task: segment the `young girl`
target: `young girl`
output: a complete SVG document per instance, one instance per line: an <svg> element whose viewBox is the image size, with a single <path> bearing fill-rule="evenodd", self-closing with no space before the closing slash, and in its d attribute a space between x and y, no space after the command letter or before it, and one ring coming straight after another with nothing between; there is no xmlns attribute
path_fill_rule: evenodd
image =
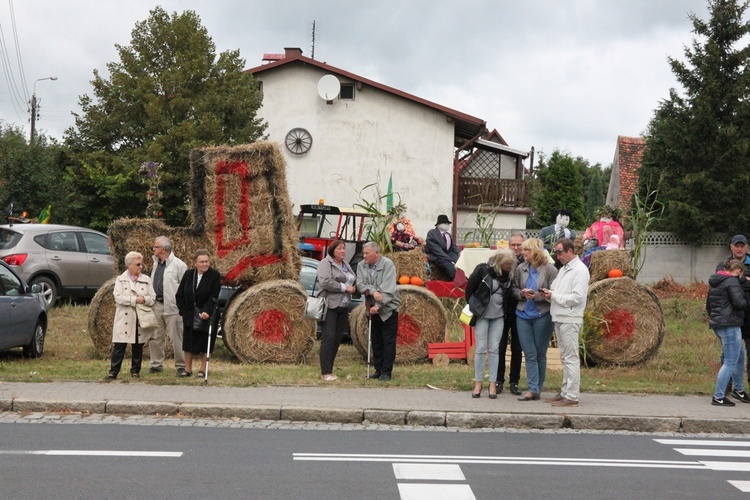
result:
<svg viewBox="0 0 750 500"><path fill-rule="evenodd" d="M718 374L715 393L712 399L712 405L721 406L736 406L725 394L730 379L733 383L732 397L746 403L750 403L750 397L744 392L744 352L742 344L741 329L744 319L744 311L747 306L746 298L738 278L744 272L744 265L740 260L728 259L724 263L724 269L711 276L709 280L710 289L707 297L706 308L709 318L709 326L721 341L723 362Z"/></svg>

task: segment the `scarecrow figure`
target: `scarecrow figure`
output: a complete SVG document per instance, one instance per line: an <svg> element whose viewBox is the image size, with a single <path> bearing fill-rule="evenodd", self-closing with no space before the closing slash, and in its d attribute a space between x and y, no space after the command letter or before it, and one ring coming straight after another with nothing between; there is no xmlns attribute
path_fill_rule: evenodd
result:
<svg viewBox="0 0 750 500"><path fill-rule="evenodd" d="M410 220L406 216L402 216L393 222L389 229L391 236L391 240L394 251L406 251L411 250L422 244L421 240L416 235Z"/></svg>
<svg viewBox="0 0 750 500"><path fill-rule="evenodd" d="M625 239L623 229L616 217L618 211L606 205L597 210L597 216L600 218L585 230L583 237L585 250L606 245L610 242L612 235L617 235L619 241L618 243L620 248L624 248Z"/></svg>

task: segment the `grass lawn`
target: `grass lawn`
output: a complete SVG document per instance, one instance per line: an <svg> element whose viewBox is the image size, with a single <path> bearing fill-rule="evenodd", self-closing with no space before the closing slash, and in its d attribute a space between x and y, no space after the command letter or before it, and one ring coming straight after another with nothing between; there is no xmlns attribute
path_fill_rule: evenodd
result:
<svg viewBox="0 0 750 500"><path fill-rule="evenodd" d="M658 354L645 364L633 367L597 367L581 368L582 392L614 392L680 394L712 394L720 363L721 345L708 326L702 298L677 297L661 299L666 321L666 335ZM23 358L20 349L0 352L0 381L100 381L109 369L109 360L97 356L87 332L88 304L63 304L50 311L50 325L47 335L44 354L40 359L28 360ZM259 364L244 365L235 360L219 340L209 365L210 384L218 386L298 385L315 386L324 384L320 379L317 342L304 363L291 365ZM429 363L395 366L391 386L406 387L423 387L427 384L445 389L470 391L473 385L473 366L453 361L446 367L437 367ZM381 386L378 382L365 381L366 365L353 345L342 345L336 360L335 373L341 378L334 385L344 387ZM192 385L201 383L194 379L177 379L173 368L156 375L147 374L148 360L146 356L141 380L134 382L124 377L121 383L185 384ZM561 372L551 371L547 373L546 390L557 390L561 382ZM125 360L122 372L128 373L129 359ZM525 388L525 374L522 368L521 386ZM172 361L167 360L167 367L173 366Z"/></svg>

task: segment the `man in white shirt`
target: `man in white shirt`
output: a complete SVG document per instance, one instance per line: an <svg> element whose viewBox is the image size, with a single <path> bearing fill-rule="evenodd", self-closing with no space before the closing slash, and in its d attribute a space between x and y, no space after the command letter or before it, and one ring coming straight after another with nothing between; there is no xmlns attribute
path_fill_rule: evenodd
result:
<svg viewBox="0 0 750 500"><path fill-rule="evenodd" d="M579 405L580 378L579 335L582 326L588 291L589 273L588 269L575 254L573 241L567 238L555 241L554 252L562 266L550 289L541 289L540 294L551 303L550 311L555 328L563 370L563 380L561 390L555 397L546 400L554 406L571 407Z"/></svg>
<svg viewBox="0 0 750 500"><path fill-rule="evenodd" d="M150 356L150 366L149 373L157 373L163 371L164 366L166 335L168 334L172 342L174 353L175 365L178 375L185 371L185 362L184 353L182 348L183 328L182 320L176 302L176 293L180 282L188 266L172 252L171 242L167 236L160 236L155 239L153 247L153 265L151 273L152 282L156 293L156 302L153 307L153 311L157 319L157 325L155 333L149 344Z"/></svg>

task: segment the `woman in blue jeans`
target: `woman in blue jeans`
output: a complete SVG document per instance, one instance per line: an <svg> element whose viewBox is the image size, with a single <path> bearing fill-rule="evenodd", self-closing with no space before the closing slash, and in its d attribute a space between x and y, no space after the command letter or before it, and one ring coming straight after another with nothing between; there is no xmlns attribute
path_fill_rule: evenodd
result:
<svg viewBox="0 0 750 500"><path fill-rule="evenodd" d="M550 313L550 304L537 291L541 289L548 289L557 275L557 269L549 263L543 247L542 240L535 238L524 240L522 247L524 262L517 267L514 277L512 292L519 302L516 311L516 323L520 344L525 357L528 391L518 399L522 401L539 400L545 380L547 360L547 351L554 328Z"/></svg>
<svg viewBox="0 0 750 500"><path fill-rule="evenodd" d="M717 337L721 340L723 361L717 377L715 393L712 399L712 405L721 406L736 406L725 393L728 384L731 380L733 384L732 396L745 403L750 403L750 397L744 392L744 351L742 345L741 327L744 321L744 312L747 306L746 296L738 279L743 279L744 265L740 260L728 259L724 263L724 268L709 278L709 290L706 303L706 310L709 316L709 327L713 329Z"/></svg>
<svg viewBox="0 0 750 500"><path fill-rule="evenodd" d="M504 304L509 295L516 259L513 253L508 248L500 250L489 259L488 263L478 265L469 278L466 288L466 299L476 320L474 330L476 343L475 358L475 386L472 394L472 398L480 398L485 367L485 358L489 352L489 384L488 393L490 399L497 399L496 377L498 372L499 354L499 345L502 334L504 314Z"/></svg>

